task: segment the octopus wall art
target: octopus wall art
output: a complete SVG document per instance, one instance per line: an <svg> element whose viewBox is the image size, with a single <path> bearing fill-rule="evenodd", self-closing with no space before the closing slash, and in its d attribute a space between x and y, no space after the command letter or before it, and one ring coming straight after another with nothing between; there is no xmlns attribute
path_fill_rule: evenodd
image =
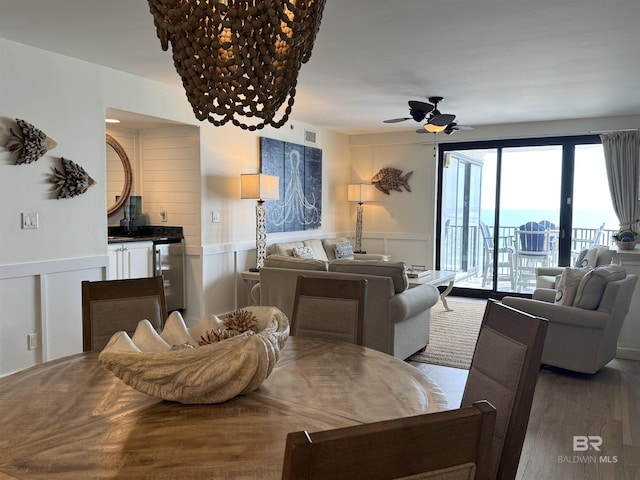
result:
<svg viewBox="0 0 640 480"><path fill-rule="evenodd" d="M261 137L260 141L261 159L261 173L279 176L280 199L265 202L267 209L267 232L279 232L304 230L321 228L322 168L322 150L302 145Z"/></svg>

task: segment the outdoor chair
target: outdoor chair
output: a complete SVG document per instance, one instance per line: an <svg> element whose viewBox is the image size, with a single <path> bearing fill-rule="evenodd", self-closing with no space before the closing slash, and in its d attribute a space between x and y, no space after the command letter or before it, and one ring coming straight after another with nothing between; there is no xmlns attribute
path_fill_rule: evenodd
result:
<svg viewBox="0 0 640 480"><path fill-rule="evenodd" d="M535 268L541 266L547 266L551 264L557 246L558 240L556 236L551 237L553 231L548 229L536 222L529 222L515 229L515 247L514 258L516 282L516 289L535 285Z"/></svg>
<svg viewBox="0 0 640 480"><path fill-rule="evenodd" d="M139 321L147 319L158 332L160 332L168 315L162 276L145 278L102 281L82 281L82 290L83 351L101 351L106 345L114 333L125 330L132 338Z"/></svg>
<svg viewBox="0 0 640 480"><path fill-rule="evenodd" d="M317 278L298 275L291 322L291 335L309 336L334 339L362 345L364 336L364 321L367 291L367 279L356 280Z"/></svg>
<svg viewBox="0 0 640 480"><path fill-rule="evenodd" d="M590 229L574 229L574 233L580 232L578 233L582 236L573 236L571 240L572 244L572 261L574 261L580 254L583 250L592 248L600 244L604 235L604 228L605 224L603 223L599 228L594 230ZM594 233L591 237L590 233Z"/></svg>
<svg viewBox="0 0 640 480"><path fill-rule="evenodd" d="M480 222L479 226L482 237L484 254L483 257L482 288L489 282L493 282L493 278L494 266L498 273L496 281L506 280L510 283L512 291L516 289L515 275L514 270L514 249L511 243L511 237L506 238L504 237L499 238L499 244L496 252L494 238L491 234L488 227L484 222ZM494 262L494 257L497 252L497 262Z"/></svg>
<svg viewBox="0 0 640 480"><path fill-rule="evenodd" d="M462 407L468 406L477 401L485 399L495 406L497 411L496 427L491 447L491 479L507 480L515 478L528 424L548 323L545 319L536 317L489 299L485 311L461 403Z"/></svg>
<svg viewBox="0 0 640 480"><path fill-rule="evenodd" d="M288 433L286 440L282 480L342 480L365 479L369 480L416 479L490 479L490 458L491 440L496 420L496 411L490 403L482 400L469 407L342 428L314 433L303 431Z"/></svg>

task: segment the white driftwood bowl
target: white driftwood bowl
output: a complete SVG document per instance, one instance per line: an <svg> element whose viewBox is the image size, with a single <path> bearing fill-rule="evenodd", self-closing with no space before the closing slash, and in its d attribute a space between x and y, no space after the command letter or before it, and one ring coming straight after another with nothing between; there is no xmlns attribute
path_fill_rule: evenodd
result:
<svg viewBox="0 0 640 480"><path fill-rule="evenodd" d="M146 319L140 322L132 338L123 331L115 333L99 356L100 362L126 384L146 394L167 400L190 404L202 404L221 403L240 394L246 394L256 389L271 373L279 357L280 351L289 335L289 324L286 316L276 307L255 306L245 308L257 316L258 334L245 333L213 344L198 346L198 339L208 331L223 326L223 321L214 315L206 316L191 328L187 328L181 315L176 311L170 315L161 334L157 333ZM175 350L171 347L187 343L196 347Z"/></svg>

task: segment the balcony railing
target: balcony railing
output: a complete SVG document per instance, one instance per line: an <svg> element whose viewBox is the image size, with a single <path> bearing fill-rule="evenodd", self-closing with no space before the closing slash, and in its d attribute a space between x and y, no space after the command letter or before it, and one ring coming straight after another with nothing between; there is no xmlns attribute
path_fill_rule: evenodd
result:
<svg viewBox="0 0 640 480"><path fill-rule="evenodd" d="M484 275L492 270L483 264L491 259L492 255L485 255L483 238L478 226L467 227L455 225L448 225L445 229L441 247L441 269L460 272L462 277L466 279L465 286L481 288L490 287L492 283L491 279L482 282ZM496 263L499 267L498 279L507 279L511 275L517 276L522 272L515 271L522 265L516 265L513 261L513 252L515 252L516 226L501 226L498 233L499 245L499 256ZM603 245L608 246L613 244L612 236L617 230L609 229L576 227L572 229L572 264L580 250L595 245ZM516 285L515 281L500 283L500 291L528 291L534 289L521 285ZM557 266L557 250L549 258L548 264ZM489 226L490 235L494 238L494 228ZM530 287L534 287L536 282L531 282ZM557 237L554 245L557 249ZM460 282L456 286L463 286Z"/></svg>

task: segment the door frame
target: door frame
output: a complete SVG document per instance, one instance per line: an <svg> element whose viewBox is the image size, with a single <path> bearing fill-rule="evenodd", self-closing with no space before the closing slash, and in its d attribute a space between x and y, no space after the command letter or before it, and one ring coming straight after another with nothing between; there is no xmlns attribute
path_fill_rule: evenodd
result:
<svg viewBox="0 0 640 480"><path fill-rule="evenodd" d="M497 223L500 211L500 193L502 150L506 148L518 147L561 146L562 152L560 210L560 225L558 266L569 266L571 255L571 227L573 211L573 184L575 149L576 145L600 144L601 140L598 134L583 135L485 140L462 142L443 142L438 145L437 168L437 191L435 219L435 268L440 270L443 193L443 182L445 163L445 153L456 150L463 150L493 149L497 150L496 207L495 218ZM506 295L515 296L531 297L531 294L512 292L498 292L496 278L498 270L495 264L498 260L498 255L493 254L494 261L492 289L478 289L454 287L451 294L464 297L500 299ZM494 237L494 244L497 248L499 242ZM499 229L495 228L494 235L498 234Z"/></svg>

